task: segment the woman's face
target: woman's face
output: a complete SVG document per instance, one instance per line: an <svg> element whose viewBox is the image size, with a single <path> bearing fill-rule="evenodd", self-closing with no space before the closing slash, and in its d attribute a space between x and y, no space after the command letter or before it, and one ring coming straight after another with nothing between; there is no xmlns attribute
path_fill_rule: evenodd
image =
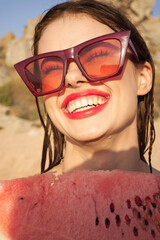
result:
<svg viewBox="0 0 160 240"><path fill-rule="evenodd" d="M128 127L134 122L136 123L137 101L137 83L136 85L137 71L133 64L130 60L127 60L124 72L116 79L104 82L91 84L82 74L75 62L71 62L68 69L65 79L65 87L61 92L48 95L44 98L47 111L55 126L71 141L91 141L96 140L102 137L108 137L114 134L119 133ZM52 22L44 31L39 42L38 54L52 51L63 50L77 45L93 38L103 35L113 33L113 30L107 26L95 20L87 15L79 14L62 17ZM68 107L72 112L72 108L77 104L84 105L91 101L99 102L100 105L105 98L106 104L97 111L98 108L88 110L92 114L86 115L86 108L79 108L78 113L81 109L80 117L72 118L67 116L62 108L63 102L67 100ZM85 95L82 100L82 95Z"/></svg>

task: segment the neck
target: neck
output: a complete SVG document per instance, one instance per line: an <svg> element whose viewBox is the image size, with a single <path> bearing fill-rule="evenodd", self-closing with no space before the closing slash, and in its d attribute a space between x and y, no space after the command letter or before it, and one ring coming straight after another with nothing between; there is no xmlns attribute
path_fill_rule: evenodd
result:
<svg viewBox="0 0 160 240"><path fill-rule="evenodd" d="M104 136L91 142L92 141L86 142L74 142L70 139L66 139L66 147L62 171L67 172L79 169L80 170L86 169L89 170L109 170L118 169L132 171L138 171L147 172L148 168L146 164L140 160L139 154L138 141L137 134L135 129L127 129L120 133L116 133L110 136Z"/></svg>

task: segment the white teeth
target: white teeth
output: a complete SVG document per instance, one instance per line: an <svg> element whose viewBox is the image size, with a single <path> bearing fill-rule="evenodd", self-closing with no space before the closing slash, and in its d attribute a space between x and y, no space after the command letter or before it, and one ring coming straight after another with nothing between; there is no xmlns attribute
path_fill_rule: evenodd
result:
<svg viewBox="0 0 160 240"><path fill-rule="evenodd" d="M89 106L93 105L93 102L91 98L88 99L88 104Z"/></svg>
<svg viewBox="0 0 160 240"><path fill-rule="evenodd" d="M81 107L87 106L88 104L88 102L86 98L82 98L81 101Z"/></svg>
<svg viewBox="0 0 160 240"><path fill-rule="evenodd" d="M103 103L101 98L98 99L98 104L102 104Z"/></svg>
<svg viewBox="0 0 160 240"><path fill-rule="evenodd" d="M71 113L76 112L84 111L91 108L96 107L98 105L100 105L106 102L109 97L105 98L107 97L100 96L90 95L92 96L82 97L81 98L70 101L67 106L67 112Z"/></svg>
<svg viewBox="0 0 160 240"><path fill-rule="evenodd" d="M81 103L78 99L73 105L75 108L81 108ZM85 104L84 105L85 107Z"/></svg>
<svg viewBox="0 0 160 240"><path fill-rule="evenodd" d="M93 104L96 105L97 105L98 101L97 97L95 96L93 99Z"/></svg>
<svg viewBox="0 0 160 240"><path fill-rule="evenodd" d="M73 112L76 107L75 104L71 104L69 108L69 111L72 112Z"/></svg>

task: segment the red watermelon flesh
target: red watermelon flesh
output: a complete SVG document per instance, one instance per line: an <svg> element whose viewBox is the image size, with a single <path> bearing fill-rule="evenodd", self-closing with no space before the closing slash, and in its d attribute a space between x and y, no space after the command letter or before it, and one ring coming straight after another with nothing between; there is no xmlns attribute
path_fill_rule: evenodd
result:
<svg viewBox="0 0 160 240"><path fill-rule="evenodd" d="M9 240L103 240L118 240L122 239L129 240L160 240L160 177L150 174L115 170L111 171L88 171L84 170L63 174L58 180L52 172L27 178L5 181L1 181L0 188L0 239Z"/></svg>

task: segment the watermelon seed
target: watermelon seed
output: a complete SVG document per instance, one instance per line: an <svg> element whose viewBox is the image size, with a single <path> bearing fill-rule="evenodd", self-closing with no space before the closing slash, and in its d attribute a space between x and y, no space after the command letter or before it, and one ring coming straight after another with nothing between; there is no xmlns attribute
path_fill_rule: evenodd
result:
<svg viewBox="0 0 160 240"><path fill-rule="evenodd" d="M143 210L145 211L146 210L146 206L143 206Z"/></svg>
<svg viewBox="0 0 160 240"><path fill-rule="evenodd" d="M131 201L129 199L125 202L127 203L127 206L130 210L131 206Z"/></svg>
<svg viewBox="0 0 160 240"><path fill-rule="evenodd" d="M142 206L142 201L140 197L138 196L135 197L135 202L137 206Z"/></svg>
<svg viewBox="0 0 160 240"><path fill-rule="evenodd" d="M144 221L144 223L147 227L149 223L148 222L145 218Z"/></svg>
<svg viewBox="0 0 160 240"><path fill-rule="evenodd" d="M114 206L114 204L112 202L110 205L110 211L113 213L115 209Z"/></svg>
<svg viewBox="0 0 160 240"><path fill-rule="evenodd" d="M151 203L152 207L155 208L156 208L156 204L152 202Z"/></svg>
<svg viewBox="0 0 160 240"><path fill-rule="evenodd" d="M24 200L24 198L22 197L20 197L19 200Z"/></svg>
<svg viewBox="0 0 160 240"><path fill-rule="evenodd" d="M105 224L106 228L109 228L110 224L110 220L107 218L105 220Z"/></svg>
<svg viewBox="0 0 160 240"><path fill-rule="evenodd" d="M152 228L151 230L151 234L154 239L155 237L155 232Z"/></svg>
<svg viewBox="0 0 160 240"><path fill-rule="evenodd" d="M119 215L116 215L116 223L119 228L121 221L121 220Z"/></svg>
<svg viewBox="0 0 160 240"><path fill-rule="evenodd" d="M138 211L137 216L140 220L141 218L141 213L139 212Z"/></svg>
<svg viewBox="0 0 160 240"><path fill-rule="evenodd" d="M100 218L96 217L95 225L97 226L99 223L99 219Z"/></svg>
<svg viewBox="0 0 160 240"><path fill-rule="evenodd" d="M138 230L135 226L133 229L133 232L136 237L137 235L138 237Z"/></svg>
<svg viewBox="0 0 160 240"><path fill-rule="evenodd" d="M141 219L141 213L138 211L136 211L138 210L134 208L132 211L133 211L133 214L136 218Z"/></svg>
<svg viewBox="0 0 160 240"><path fill-rule="evenodd" d="M152 215L152 210L150 209L149 208L148 212L151 217Z"/></svg>
<svg viewBox="0 0 160 240"><path fill-rule="evenodd" d="M125 216L126 224L129 225L130 225L131 220L128 215Z"/></svg>

